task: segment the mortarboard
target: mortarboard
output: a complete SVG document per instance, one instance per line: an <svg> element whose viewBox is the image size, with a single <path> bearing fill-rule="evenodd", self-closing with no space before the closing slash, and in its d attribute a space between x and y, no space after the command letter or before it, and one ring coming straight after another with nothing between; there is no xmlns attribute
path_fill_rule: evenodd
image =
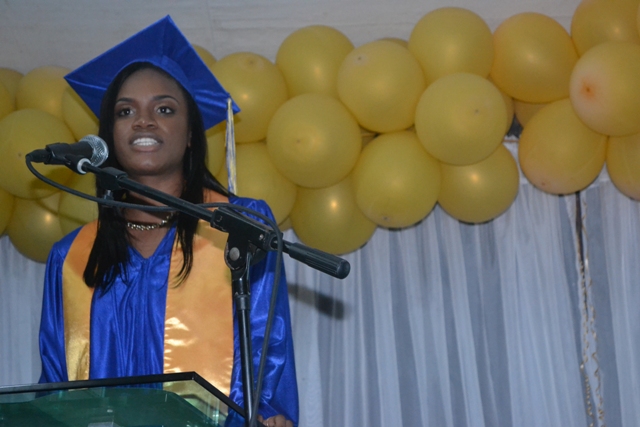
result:
<svg viewBox="0 0 640 427"><path fill-rule="evenodd" d="M200 58L196 51L177 27L170 16L166 16L67 75L65 79L95 114L99 117L102 99L108 87L113 80L124 68L133 63L146 62L159 67L179 82L193 97L201 112L205 128L207 129L226 119L230 96ZM230 103L234 113L240 112L238 107L232 100Z"/></svg>

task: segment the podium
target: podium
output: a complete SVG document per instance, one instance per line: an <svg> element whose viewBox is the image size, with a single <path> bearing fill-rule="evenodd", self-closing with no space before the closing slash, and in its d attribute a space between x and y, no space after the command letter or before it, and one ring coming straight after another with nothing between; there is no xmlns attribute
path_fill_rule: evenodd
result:
<svg viewBox="0 0 640 427"><path fill-rule="evenodd" d="M22 386L0 387L0 427L190 427L232 427L245 425L244 410L195 372L180 373L111 379L80 381Z"/></svg>

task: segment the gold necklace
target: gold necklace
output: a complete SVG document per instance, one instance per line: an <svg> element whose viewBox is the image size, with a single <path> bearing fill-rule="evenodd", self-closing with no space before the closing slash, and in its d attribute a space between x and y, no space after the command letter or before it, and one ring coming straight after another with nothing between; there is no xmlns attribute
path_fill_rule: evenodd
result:
<svg viewBox="0 0 640 427"><path fill-rule="evenodd" d="M158 223L149 224L130 222L126 222L126 226L130 229L138 231L147 231L157 229L165 226L172 220L176 213L172 213L164 219Z"/></svg>

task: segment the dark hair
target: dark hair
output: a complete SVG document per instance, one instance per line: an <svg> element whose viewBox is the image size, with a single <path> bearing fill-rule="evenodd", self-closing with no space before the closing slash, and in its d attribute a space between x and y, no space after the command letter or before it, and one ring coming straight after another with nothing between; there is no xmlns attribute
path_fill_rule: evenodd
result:
<svg viewBox="0 0 640 427"><path fill-rule="evenodd" d="M125 267L129 260L129 235L124 218L120 209L100 205L99 210L97 234L83 276L86 284L91 287L107 290L119 275L126 274ZM189 128L191 132L190 147L187 147L183 160L183 174L185 178L185 184L180 198L192 203L202 203L204 189L211 189L228 197L229 193L209 171L206 164L207 154L207 141L200 111L192 96L178 83L187 101ZM114 142L115 104L122 85L132 74L144 69L153 69L175 80L163 70L149 63L142 62L132 64L122 70L109 86L105 94L101 105L99 135L108 144L110 155L104 165L122 169L114 153ZM198 220L188 215L178 214L175 220L178 240L183 252L183 264L177 276L180 283L189 275L193 262L193 242ZM125 191L118 191L113 194L114 200L124 201ZM97 197L104 197L106 190L96 183Z"/></svg>

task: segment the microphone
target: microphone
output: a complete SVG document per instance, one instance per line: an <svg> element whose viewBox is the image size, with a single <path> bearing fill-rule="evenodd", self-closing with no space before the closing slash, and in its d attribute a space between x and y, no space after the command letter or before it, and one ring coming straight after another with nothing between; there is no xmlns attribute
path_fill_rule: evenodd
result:
<svg viewBox="0 0 640 427"><path fill-rule="evenodd" d="M100 166L108 157L109 153L107 145L100 137L93 135L87 135L77 142L72 144L62 143L55 143L47 145L44 149L38 149L31 152L25 156L31 161L37 163L60 165L64 165L81 174L87 173L83 169L84 163L89 163L95 167Z"/></svg>

